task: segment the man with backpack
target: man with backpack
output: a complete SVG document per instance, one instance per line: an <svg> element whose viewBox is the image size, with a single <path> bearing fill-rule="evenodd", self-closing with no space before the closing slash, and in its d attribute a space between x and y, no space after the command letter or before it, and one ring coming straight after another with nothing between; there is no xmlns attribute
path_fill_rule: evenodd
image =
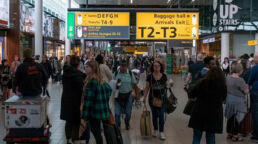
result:
<svg viewBox="0 0 258 144"><path fill-rule="evenodd" d="M136 97L139 98L139 89L137 85L137 82L134 76L131 71L128 70L128 65L126 61L127 60L122 60L120 64L120 68L115 74L113 79L118 81L119 88L119 92L118 96L115 100L115 121L118 127L122 126L121 125L121 120L120 122L121 114L125 114L125 120L126 130L129 130L130 128L130 123L132 107L132 103L133 99L132 94L131 95L133 89L134 89L136 93Z"/></svg>
<svg viewBox="0 0 258 144"><path fill-rule="evenodd" d="M216 63L214 57L208 56L204 58L203 62L200 61L202 57L202 55L198 55L197 57L197 61L198 60L196 64L192 64L190 68L189 69L189 73L186 81L185 88L186 92L187 90L188 96L189 97L193 97L191 96L190 96L198 81L199 80L204 77L211 68L216 67ZM202 66L204 62L204 67L202 67Z"/></svg>
<svg viewBox="0 0 258 144"><path fill-rule="evenodd" d="M203 56L202 54L198 54L197 57L197 62L189 66L189 72L186 80L186 84L189 84L191 80L192 82L196 81L197 78L196 77L197 73L202 70L202 69L204 66L203 60Z"/></svg>

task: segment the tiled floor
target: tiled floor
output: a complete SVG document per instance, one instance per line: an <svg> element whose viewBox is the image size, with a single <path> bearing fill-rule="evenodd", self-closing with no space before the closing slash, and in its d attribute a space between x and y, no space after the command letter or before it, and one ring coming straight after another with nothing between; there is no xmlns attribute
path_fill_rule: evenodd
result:
<svg viewBox="0 0 258 144"><path fill-rule="evenodd" d="M140 126L139 120L141 114L142 108L137 109L136 107L133 108L131 125L131 129L127 132L122 126L122 133L125 144L190 144L192 139L192 129L187 127L189 117L182 114L183 108L185 105L187 100L186 95L183 89L183 82L180 76L173 76L175 83L173 90L178 99L178 106L176 110L173 114L166 116L165 132L167 139L166 141L160 141L159 139L151 138L144 138L140 136L139 126ZM51 117L51 121L53 126L51 130L52 132L51 140L51 144L64 144L66 143L64 131L64 126L65 122L59 119L60 115L60 104L62 89L60 84L50 84L49 89L51 96L51 101L49 106L51 113L50 112ZM4 117L3 112L4 111L0 110L0 144L5 144L2 140L5 134L4 121ZM216 135L216 144L233 144L233 143L227 140L226 141L226 136L225 132L221 135ZM244 142L238 143L234 143L234 144L251 144L249 138L246 138ZM93 136L91 139L91 144L95 144ZM144 81L140 81L140 85L144 85ZM205 138L202 143L203 144L205 143ZM140 79L144 80L144 76Z"/></svg>

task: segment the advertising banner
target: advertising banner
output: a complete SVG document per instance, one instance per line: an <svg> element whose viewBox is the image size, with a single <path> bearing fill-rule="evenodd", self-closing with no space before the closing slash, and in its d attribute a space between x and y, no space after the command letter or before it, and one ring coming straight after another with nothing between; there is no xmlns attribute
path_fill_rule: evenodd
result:
<svg viewBox="0 0 258 144"><path fill-rule="evenodd" d="M25 5L22 2L20 5L20 31L23 32L34 33L35 31L35 9Z"/></svg>
<svg viewBox="0 0 258 144"><path fill-rule="evenodd" d="M9 12L9 0L0 0L0 26L9 27L9 15L10 17Z"/></svg>

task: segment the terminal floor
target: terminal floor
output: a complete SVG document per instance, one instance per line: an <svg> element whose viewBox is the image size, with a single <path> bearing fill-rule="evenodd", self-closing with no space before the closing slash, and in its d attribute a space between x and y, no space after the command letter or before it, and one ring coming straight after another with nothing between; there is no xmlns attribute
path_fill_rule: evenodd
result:
<svg viewBox="0 0 258 144"><path fill-rule="evenodd" d="M167 137L166 141L161 141L156 138L144 138L140 136L140 128L139 130L140 123L140 119L142 108L133 108L131 124L131 128L128 132L123 126L122 129L122 133L125 144L191 144L192 138L192 129L187 127L189 117L182 113L184 107L187 101L187 96L183 89L184 84L182 78L177 75L172 77L175 82L175 87L174 85L173 91L178 99L178 106L175 112L171 114L166 116L165 133L166 137ZM49 84L49 89L51 97L50 107L51 111L51 121L53 126L51 130L52 134L51 139L51 144L66 144L65 134L64 129L65 122L60 119L60 105L62 90L62 85L57 83L55 84ZM226 139L226 131L225 133L216 136L216 144L251 144L250 138L244 138L244 142L234 143ZM4 126L4 114L2 108L0 111L0 144L5 144L2 140L6 133ZM143 75L139 84L140 86L144 86L144 82L145 76ZM92 135L90 143L95 144L93 136ZM202 144L205 144L205 139L203 135Z"/></svg>

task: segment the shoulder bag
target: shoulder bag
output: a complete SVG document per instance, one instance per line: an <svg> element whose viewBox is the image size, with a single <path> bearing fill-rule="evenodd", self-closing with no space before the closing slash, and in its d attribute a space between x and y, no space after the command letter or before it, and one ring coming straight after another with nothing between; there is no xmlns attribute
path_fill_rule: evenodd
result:
<svg viewBox="0 0 258 144"><path fill-rule="evenodd" d="M152 95L152 106L159 108L161 108L163 104L163 103L162 99L155 97L154 98L153 88L152 77L153 79L153 75L152 73L151 81ZM161 98L163 98L161 91L160 89ZM159 83L157 81L156 79L156 83Z"/></svg>

